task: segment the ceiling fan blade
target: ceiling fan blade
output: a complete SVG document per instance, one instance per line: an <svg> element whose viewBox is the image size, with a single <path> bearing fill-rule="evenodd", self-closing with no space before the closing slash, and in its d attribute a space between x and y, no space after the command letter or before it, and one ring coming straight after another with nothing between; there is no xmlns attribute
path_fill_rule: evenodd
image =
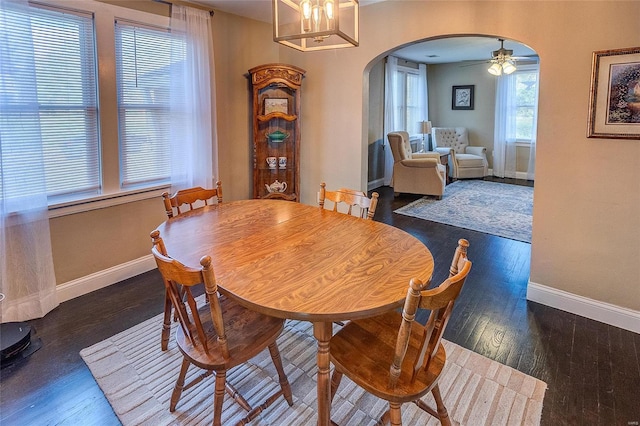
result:
<svg viewBox="0 0 640 426"><path fill-rule="evenodd" d="M466 60L468 61L462 61L460 67L466 67L478 65L491 63L491 61L490 60L478 61L470 61Z"/></svg>
<svg viewBox="0 0 640 426"><path fill-rule="evenodd" d="M539 56L537 55L531 55L527 56L511 56L511 59L520 60L535 60L539 59Z"/></svg>

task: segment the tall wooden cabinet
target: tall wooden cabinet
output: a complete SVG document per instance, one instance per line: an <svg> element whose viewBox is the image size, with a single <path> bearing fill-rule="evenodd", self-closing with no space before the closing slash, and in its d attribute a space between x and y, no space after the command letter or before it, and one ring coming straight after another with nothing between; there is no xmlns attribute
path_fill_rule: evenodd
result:
<svg viewBox="0 0 640 426"><path fill-rule="evenodd" d="M251 81L253 105L252 113L253 133L253 198L274 198L295 201L300 201L300 166L299 161L300 139L300 90L305 71L297 67L283 64L268 64L249 69L249 75Z"/></svg>

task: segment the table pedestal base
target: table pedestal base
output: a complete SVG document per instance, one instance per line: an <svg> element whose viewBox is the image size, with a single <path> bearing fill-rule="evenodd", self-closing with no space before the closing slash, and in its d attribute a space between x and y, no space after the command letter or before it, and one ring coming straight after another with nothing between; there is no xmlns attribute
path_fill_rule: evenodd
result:
<svg viewBox="0 0 640 426"><path fill-rule="evenodd" d="M330 406L331 402L330 393L330 363L329 346L332 335L333 322L313 322L313 328L314 336L317 341L317 388L318 410L318 426L328 426L332 423L330 417Z"/></svg>

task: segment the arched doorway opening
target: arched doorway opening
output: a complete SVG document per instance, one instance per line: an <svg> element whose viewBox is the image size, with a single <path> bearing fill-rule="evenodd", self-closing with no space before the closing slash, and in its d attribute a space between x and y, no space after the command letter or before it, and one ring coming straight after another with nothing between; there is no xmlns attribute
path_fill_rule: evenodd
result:
<svg viewBox="0 0 640 426"><path fill-rule="evenodd" d="M466 127L469 133L471 145L486 147L489 166L489 175L524 180L534 180L535 160L535 132L537 125L537 78L538 56L535 51L520 42L489 35L456 35L422 40L401 46L373 60L369 65L369 92L368 167L367 180L369 189L389 184L393 160L385 136L389 131L404 130L410 134L412 150L429 149L430 135L422 133L420 123L425 120L430 121L433 127ZM495 149L496 139L507 141L504 130L496 127L496 111L504 111L496 94L500 84L516 76L521 80L518 111L508 118L521 128L508 138L510 144ZM390 102L387 97L389 81L385 76L388 56L398 57L400 73L407 80L396 92L393 99L401 99L393 105L393 110L402 118L389 125ZM419 73L420 64L426 64L426 79L424 95L425 111L415 112L418 105L407 88L414 87L409 80ZM516 60L512 62L517 70L514 74L497 76L487 72L502 48ZM462 110L452 108L453 86L472 86L474 98L472 108ZM529 70L528 76L524 78L524 70ZM531 77L534 81L531 87Z"/></svg>

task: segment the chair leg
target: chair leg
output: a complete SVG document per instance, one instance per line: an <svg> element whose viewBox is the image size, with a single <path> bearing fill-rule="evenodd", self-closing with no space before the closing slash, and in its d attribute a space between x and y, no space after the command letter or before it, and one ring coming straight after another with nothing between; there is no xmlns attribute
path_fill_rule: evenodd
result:
<svg viewBox="0 0 640 426"><path fill-rule="evenodd" d="M401 426L402 424L401 413L401 403L394 402L390 402L389 404L390 408L389 412L390 416L390 422L391 426Z"/></svg>
<svg viewBox="0 0 640 426"><path fill-rule="evenodd" d="M213 403L213 426L221 426L221 416L225 393L226 391L226 370L222 370L220 371L216 371L215 378L214 405Z"/></svg>
<svg viewBox="0 0 640 426"><path fill-rule="evenodd" d="M186 374L188 370L190 363L186 358L184 358L182 364L179 375L174 388L170 401L170 412L174 412L177 404L180 398L184 387Z"/></svg>
<svg viewBox="0 0 640 426"><path fill-rule="evenodd" d="M447 426L451 425L451 422L449 418L447 410L443 402L438 383L436 384L432 390L432 393L436 402L438 417L442 425Z"/></svg>
<svg viewBox="0 0 640 426"><path fill-rule="evenodd" d="M235 388L235 387L228 382L225 381L225 386L227 394L246 411L248 412L252 410L252 408L246 400Z"/></svg>
<svg viewBox="0 0 640 426"><path fill-rule="evenodd" d="M376 424L376 426L384 426L390 423L390 411L388 410L386 411L385 411Z"/></svg>
<svg viewBox="0 0 640 426"><path fill-rule="evenodd" d="M170 334L171 318L172 304L168 294L165 289L165 294L164 315L161 338L161 350L166 352L168 345Z"/></svg>
<svg viewBox="0 0 640 426"><path fill-rule="evenodd" d="M293 405L292 393L290 385L287 377L284 371L280 353L278 348L276 342L275 342L268 346L271 357L278 374L279 378L279 383L283 393L283 395L289 406Z"/></svg>
<svg viewBox="0 0 640 426"><path fill-rule="evenodd" d="M330 401L332 402L340 384L341 380L344 374L336 369L335 368L331 378L331 386Z"/></svg>

